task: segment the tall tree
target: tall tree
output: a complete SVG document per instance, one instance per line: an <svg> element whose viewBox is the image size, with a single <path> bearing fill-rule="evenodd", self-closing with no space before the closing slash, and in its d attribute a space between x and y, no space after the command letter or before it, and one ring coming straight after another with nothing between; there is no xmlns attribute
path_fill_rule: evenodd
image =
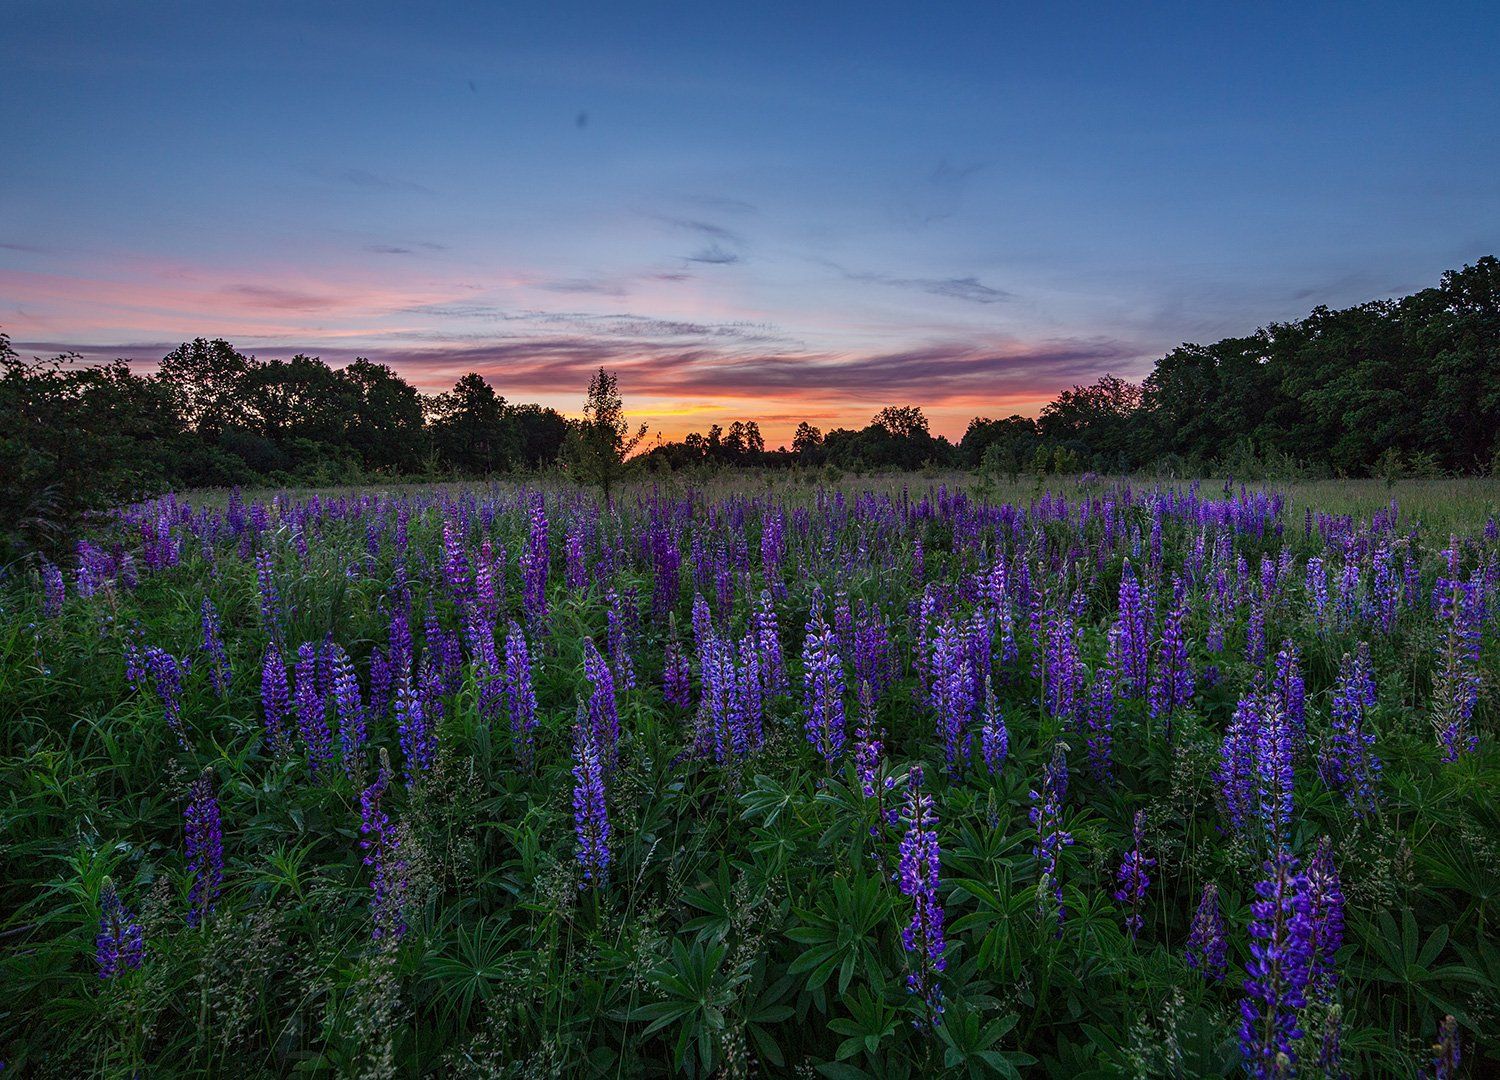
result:
<svg viewBox="0 0 1500 1080"><path fill-rule="evenodd" d="M624 473L627 459L646 435L647 428L644 423L632 434L626 418L616 376L601 367L590 380L581 421L576 423L569 444L569 460L580 476L601 487L606 503L610 506L612 489Z"/></svg>

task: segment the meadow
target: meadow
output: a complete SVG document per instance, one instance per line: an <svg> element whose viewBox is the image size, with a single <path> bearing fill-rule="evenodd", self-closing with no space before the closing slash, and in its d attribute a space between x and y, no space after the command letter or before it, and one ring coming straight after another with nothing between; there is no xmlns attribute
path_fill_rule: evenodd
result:
<svg viewBox="0 0 1500 1080"><path fill-rule="evenodd" d="M14 572L0 582L0 1056L7 1076L657 1076L1481 1076L1500 1068L1500 956L1491 901L1500 896L1500 484L1493 480L1270 484L916 475L727 474L639 481L601 497L559 482L167 495L109 514L64 563Z"/></svg>

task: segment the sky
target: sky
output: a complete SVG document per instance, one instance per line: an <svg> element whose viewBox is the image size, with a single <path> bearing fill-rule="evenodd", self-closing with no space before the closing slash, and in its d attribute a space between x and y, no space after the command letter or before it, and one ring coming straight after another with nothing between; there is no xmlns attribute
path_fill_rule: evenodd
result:
<svg viewBox="0 0 1500 1080"><path fill-rule="evenodd" d="M1435 284L1443 271L1500 251L1500 9L1493 4L777 4L277 4L236 5L8 0L0 43L0 326L24 355L67 351L150 362L191 337L223 337L264 359L306 352L338 366L359 355L387 363L428 392L477 370L511 401L538 401L576 414L592 369L614 369L629 412L669 438L739 418L758 420L770 446L787 441L797 422L860 427L885 404L920 404L937 432L958 438L972 416L1034 415L1058 390L1110 373L1138 379L1170 348Z"/></svg>

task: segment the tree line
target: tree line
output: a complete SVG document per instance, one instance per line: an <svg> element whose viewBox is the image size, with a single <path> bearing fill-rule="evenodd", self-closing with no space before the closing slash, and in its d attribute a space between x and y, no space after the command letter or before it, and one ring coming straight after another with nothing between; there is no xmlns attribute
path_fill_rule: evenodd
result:
<svg viewBox="0 0 1500 1080"><path fill-rule="evenodd" d="M344 483L377 478L481 477L561 463L609 488L631 450L648 467L746 466L910 469L930 465L1021 472L1161 470L1177 473L1388 475L1492 471L1500 452L1500 264L1490 255L1413 295L1336 310L1318 306L1308 317L1206 345L1183 344L1161 359L1141 385L1111 376L1063 391L1037 417L975 418L957 443L932 433L920 407L888 405L863 428L823 431L804 421L789 446L769 450L754 418L650 446L626 429L614 376L596 374L580 421L535 404L511 404L478 373L464 374L449 391L426 396L389 367L362 357L337 370L314 356L259 360L218 339L186 342L165 357L154 374L136 374L124 360L92 366L73 356L23 360L0 333L0 548L43 547L89 509L165 488L262 483Z"/></svg>

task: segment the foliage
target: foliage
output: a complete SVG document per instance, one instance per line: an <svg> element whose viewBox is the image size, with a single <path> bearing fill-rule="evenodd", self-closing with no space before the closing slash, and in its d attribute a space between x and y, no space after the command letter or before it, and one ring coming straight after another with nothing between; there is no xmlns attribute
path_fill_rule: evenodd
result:
<svg viewBox="0 0 1500 1080"><path fill-rule="evenodd" d="M1496 687L1500 524L1478 498L1396 505L1379 482L1357 517L1330 486L1278 490L1076 485L1007 503L902 474L885 486L832 489L623 486L609 503L565 485L151 499L111 514L58 573L12 575L0 593L0 779L7 839L0 851L0 1057L20 1075L818 1075L826 1077L1236 1075L1257 888L1274 843L1305 863L1327 857L1344 892L1342 938L1296 1016L1306 1033L1293 1048L1308 1076L1333 1023L1351 1076L1418 1076L1452 1015L1464 1060L1477 1076L1500 1068L1500 953L1492 944L1500 869ZM1301 718L1281 747L1294 809L1286 836L1234 825L1222 773L1243 697L1270 686ZM803 655L837 666L847 687L847 749L828 760L808 741ZM578 861L582 777L601 792L610 858L604 880L586 880ZM1137 643L1152 687L1174 641L1192 680L1179 707L1111 675ZM914 837L908 785L916 765L926 773L923 850L938 860L934 895L902 888ZM1226 932L1222 982L1189 965L1186 947L1206 891ZM1373 804L1330 782L1332 753L1374 755ZM906 939L919 897L940 907L943 968ZM1471 684L1473 745L1448 762L1433 720L1458 716ZM674 648L687 658L687 700L668 695L662 675ZM267 736L281 658L287 745ZM48 373L68 409L96 383ZM423 723L436 745L426 766L402 755ZM805 635L822 627L833 646L804 653ZM1003 754L989 753L996 718L1009 734Z"/></svg>

